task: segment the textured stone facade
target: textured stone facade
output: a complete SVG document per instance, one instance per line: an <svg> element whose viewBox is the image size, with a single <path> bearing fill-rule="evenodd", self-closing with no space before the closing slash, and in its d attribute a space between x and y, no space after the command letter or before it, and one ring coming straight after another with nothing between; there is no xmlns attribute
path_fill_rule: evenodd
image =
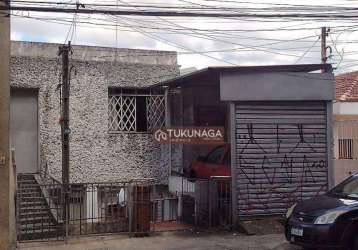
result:
<svg viewBox="0 0 358 250"><path fill-rule="evenodd" d="M155 178L158 183L166 183L169 172L168 164L169 156L169 146L155 144L150 133L118 133L114 134L108 132L108 87L144 87L175 76L179 74L179 67L177 63L177 55L173 52L103 48L80 46L73 46L74 53L71 62L74 67L71 77L70 106L70 126L71 130L70 149L70 182L127 181L134 178ZM60 80L61 63L56 54L59 45L52 44L13 42L12 47L11 70L11 87L16 88L38 88L39 149L41 169L47 164L51 175L60 180L61 176L61 142L59 118L60 114L60 94L58 87Z"/></svg>

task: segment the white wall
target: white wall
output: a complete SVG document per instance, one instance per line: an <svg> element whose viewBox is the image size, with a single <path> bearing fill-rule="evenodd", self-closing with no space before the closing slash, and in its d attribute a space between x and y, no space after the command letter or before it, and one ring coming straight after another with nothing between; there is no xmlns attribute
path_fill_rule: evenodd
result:
<svg viewBox="0 0 358 250"><path fill-rule="evenodd" d="M339 183L349 176L350 174L358 172L358 160L354 159L338 159L338 138L345 137L354 139L357 135L357 129L354 129L354 124L357 121L349 121L355 118L348 117L346 120L345 116L351 116L358 115L358 102L336 102L333 106L333 112L336 117L336 121L334 125L334 154L335 158L334 163L334 168L335 184ZM340 116L345 119L340 119L339 115Z"/></svg>
<svg viewBox="0 0 358 250"><path fill-rule="evenodd" d="M343 180L351 175L351 174L358 173L358 160L355 160L343 159L341 160L335 160L334 163L334 167L335 185L336 185L343 181Z"/></svg>
<svg viewBox="0 0 358 250"><path fill-rule="evenodd" d="M333 114L336 115L358 115L358 102L335 102L333 106Z"/></svg>

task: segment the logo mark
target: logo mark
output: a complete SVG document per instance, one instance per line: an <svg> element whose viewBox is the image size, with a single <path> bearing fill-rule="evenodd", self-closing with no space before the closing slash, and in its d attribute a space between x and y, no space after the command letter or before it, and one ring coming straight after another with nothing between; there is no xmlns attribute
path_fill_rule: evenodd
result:
<svg viewBox="0 0 358 250"><path fill-rule="evenodd" d="M158 130L154 133L154 136L155 140L159 142L166 141L168 140L168 134L164 131L160 129Z"/></svg>

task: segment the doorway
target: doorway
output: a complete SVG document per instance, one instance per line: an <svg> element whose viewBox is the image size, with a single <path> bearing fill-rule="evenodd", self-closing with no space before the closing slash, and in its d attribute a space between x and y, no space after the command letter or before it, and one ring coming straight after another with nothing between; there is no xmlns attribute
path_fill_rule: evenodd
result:
<svg viewBox="0 0 358 250"><path fill-rule="evenodd" d="M10 126L11 142L12 146L15 150L17 173L34 173L38 172L38 91L33 89L11 89L10 116Z"/></svg>

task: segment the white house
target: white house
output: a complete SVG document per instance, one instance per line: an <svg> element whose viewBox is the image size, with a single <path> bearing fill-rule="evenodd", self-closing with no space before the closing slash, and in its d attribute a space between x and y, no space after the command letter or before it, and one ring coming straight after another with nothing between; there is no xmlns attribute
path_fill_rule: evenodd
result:
<svg viewBox="0 0 358 250"><path fill-rule="evenodd" d="M355 71L336 76L336 101L333 106L334 118L334 159L335 182L337 183L341 181L352 173L358 171L358 71Z"/></svg>

